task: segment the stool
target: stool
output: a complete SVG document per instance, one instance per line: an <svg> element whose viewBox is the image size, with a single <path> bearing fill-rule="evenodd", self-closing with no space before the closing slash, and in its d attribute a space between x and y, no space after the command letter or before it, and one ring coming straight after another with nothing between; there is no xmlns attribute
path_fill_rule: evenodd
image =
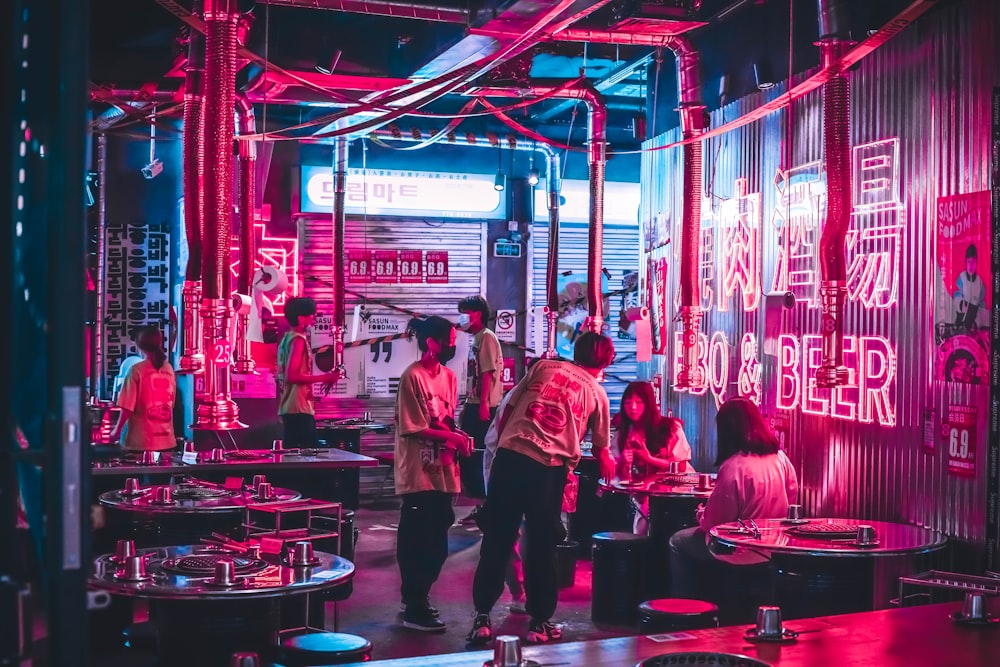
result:
<svg viewBox="0 0 1000 667"><path fill-rule="evenodd" d="M387 452L385 453L380 453L372 456L379 462L379 466L387 466L387 471L380 485L377 497L379 498L383 497L386 483L388 482L390 476L393 474L395 462L394 452Z"/></svg>
<svg viewBox="0 0 1000 667"><path fill-rule="evenodd" d="M622 532L603 532L593 535L592 550L593 569L592 580L592 620L596 623L605 623L613 625L635 625L638 605L643 598L643 588L645 584L645 564L648 556L649 540L648 536Z"/></svg>
<svg viewBox="0 0 1000 667"><path fill-rule="evenodd" d="M679 598L662 598L642 602L638 608L638 634L643 635L719 627L718 606L710 602L700 600Z"/></svg>
<svg viewBox="0 0 1000 667"><path fill-rule="evenodd" d="M367 661L370 657L372 646L371 642L364 638L353 634L326 632L308 632L282 638L277 649L277 661L286 667L310 667L320 665L346 664Z"/></svg>

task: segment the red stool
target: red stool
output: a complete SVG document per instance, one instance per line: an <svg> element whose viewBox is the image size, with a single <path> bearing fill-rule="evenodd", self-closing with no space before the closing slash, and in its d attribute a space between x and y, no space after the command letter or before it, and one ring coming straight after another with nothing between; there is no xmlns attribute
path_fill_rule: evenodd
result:
<svg viewBox="0 0 1000 667"><path fill-rule="evenodd" d="M638 634L643 635L690 630L719 627L718 613L720 607L710 602L695 599L673 598L663 598L644 601L638 607Z"/></svg>

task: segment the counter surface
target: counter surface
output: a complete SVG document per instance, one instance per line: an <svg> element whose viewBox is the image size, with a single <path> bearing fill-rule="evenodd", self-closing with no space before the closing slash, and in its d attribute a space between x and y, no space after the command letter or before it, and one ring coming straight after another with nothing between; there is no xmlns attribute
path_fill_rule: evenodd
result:
<svg viewBox="0 0 1000 667"><path fill-rule="evenodd" d="M374 467L379 465L378 459L335 448L322 448L306 450L282 450L278 452L271 450L226 450L224 462L209 462L200 454L197 463L184 463L180 452L161 452L155 462L149 465L141 464L133 457L124 457L93 463L91 472L95 476L136 476L158 474L181 474L197 472L234 472L307 469L336 469Z"/></svg>
<svg viewBox="0 0 1000 667"><path fill-rule="evenodd" d="M798 639L788 644L753 644L743 638L749 626L736 626L671 634L671 641L655 641L647 637L630 637L595 641L524 647L523 657L545 665L600 665L604 667L632 667L642 660L667 653L690 652L714 652L745 655L776 667L811 667L819 665L876 665L883 667L933 666L994 667L1000 655L1000 627L971 627L954 623L949 616L962 606L956 603L933 605L788 621L784 627L799 633ZM362 663L367 667L479 667L492 658L492 650ZM986 606L995 612L999 604L989 599Z"/></svg>

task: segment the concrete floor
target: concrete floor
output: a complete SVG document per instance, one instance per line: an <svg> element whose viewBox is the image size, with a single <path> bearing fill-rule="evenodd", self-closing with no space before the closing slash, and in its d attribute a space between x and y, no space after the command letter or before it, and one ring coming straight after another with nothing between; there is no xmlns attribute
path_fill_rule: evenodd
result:
<svg viewBox="0 0 1000 667"><path fill-rule="evenodd" d="M425 633L403 628L399 611L399 576L395 558L396 524L398 520L398 502L393 500L363 504L356 514L355 525L359 532L355 560L357 567L353 596L339 604L339 630L367 637L374 645L372 660L429 655L474 650L466 645L465 637L472 623L472 581L478 559L481 534L475 526L454 525L450 532L450 555L441 577L432 589L431 599L449 628L443 633ZM560 590L559 605L553 621L563 625L564 641L581 641L635 634L631 627L597 627L591 620L591 563L580 559L577 563L575 586ZM509 596L504 595L491 615L495 634L515 634L523 637L527 630L528 617L508 613ZM462 499L456 507L456 518L464 517L472 508L472 501Z"/></svg>

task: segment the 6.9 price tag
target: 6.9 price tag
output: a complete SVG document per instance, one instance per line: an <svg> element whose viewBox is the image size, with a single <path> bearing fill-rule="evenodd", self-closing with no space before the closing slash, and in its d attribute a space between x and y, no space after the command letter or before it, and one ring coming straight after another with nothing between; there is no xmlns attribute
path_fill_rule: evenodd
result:
<svg viewBox="0 0 1000 667"><path fill-rule="evenodd" d="M350 283L367 283L371 282L372 257L372 252L367 250L351 250L346 253L346 262L347 266L346 277L346 281Z"/></svg>
<svg viewBox="0 0 1000 667"><path fill-rule="evenodd" d="M398 283L397 267L398 257L398 251L394 250L382 250L375 251L373 259L373 274L375 283Z"/></svg>
<svg viewBox="0 0 1000 667"><path fill-rule="evenodd" d="M942 434L947 455L949 474L958 476L971 477L976 477L976 448L977 410L975 406L952 405L947 408L946 416L942 424Z"/></svg>
<svg viewBox="0 0 1000 667"><path fill-rule="evenodd" d="M448 251L428 251L426 254L426 283L447 284L449 281Z"/></svg>
<svg viewBox="0 0 1000 667"><path fill-rule="evenodd" d="M423 251L417 250L399 250L398 274L400 283L423 283Z"/></svg>

